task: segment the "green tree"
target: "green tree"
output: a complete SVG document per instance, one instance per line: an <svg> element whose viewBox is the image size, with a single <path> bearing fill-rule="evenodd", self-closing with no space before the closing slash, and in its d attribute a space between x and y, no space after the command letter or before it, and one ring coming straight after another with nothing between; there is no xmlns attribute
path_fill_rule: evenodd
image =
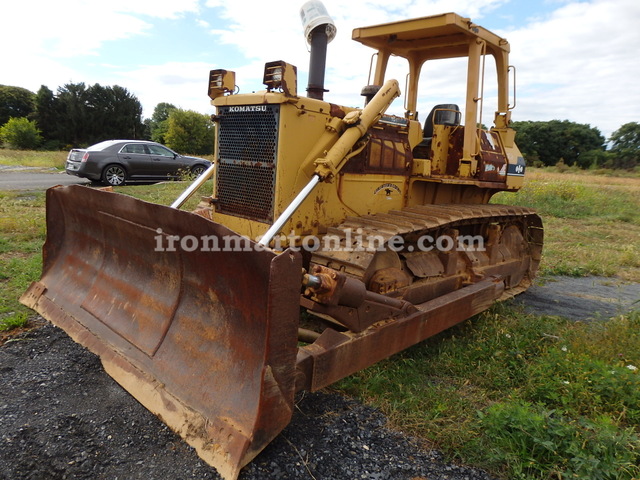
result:
<svg viewBox="0 0 640 480"><path fill-rule="evenodd" d="M214 134L214 127L209 116L205 114L201 114L191 110L175 109L171 111L167 120L168 124L168 128L165 137L165 142L168 147L173 149L182 153L199 154L211 154L213 150Z"/></svg>
<svg viewBox="0 0 640 480"><path fill-rule="evenodd" d="M0 85L0 125L4 125L10 118L16 118L27 117L33 113L35 109L35 94L29 90L20 87L12 86Z"/></svg>
<svg viewBox="0 0 640 480"><path fill-rule="evenodd" d="M640 124L637 122L631 122L623 125L610 136L612 158L608 166L615 168L621 168L630 169L640 165Z"/></svg>
<svg viewBox="0 0 640 480"><path fill-rule="evenodd" d="M42 137L35 122L29 120L24 116L19 118L10 118L0 129L0 141L4 144L12 148L24 150L29 149L34 149L38 147L42 141Z"/></svg>
<svg viewBox="0 0 640 480"><path fill-rule="evenodd" d="M553 120L549 121L531 121L513 122L512 126L516 131L516 142L530 165L536 161L548 166L554 165L562 159L565 164L570 165L576 164L584 168L591 166L592 159L597 155L593 152L585 156L587 152L605 150L605 138L597 128L584 124L580 124L566 120Z"/></svg>
<svg viewBox="0 0 640 480"><path fill-rule="evenodd" d="M45 140L51 148L57 148L61 146L58 140L58 124L56 112L57 106L57 100L53 92L46 86L42 85L35 95L35 107L34 118Z"/></svg>
<svg viewBox="0 0 640 480"><path fill-rule="evenodd" d="M162 102L157 104L155 108L149 123L152 140L163 144L166 142L165 137L168 130L168 119L171 112L177 108L171 103Z"/></svg>
<svg viewBox="0 0 640 480"><path fill-rule="evenodd" d="M142 107L138 99L124 88L118 85L106 87L96 84L89 87L86 92L86 112L88 119L87 143L93 143L108 139L122 138L127 139L136 139L142 137L144 130L144 126L142 122Z"/></svg>
<svg viewBox="0 0 640 480"><path fill-rule="evenodd" d="M606 167L610 164L614 157L610 151L605 151L597 149L588 151L581 154L579 160L579 166L584 169L591 168L597 168Z"/></svg>
<svg viewBox="0 0 640 480"><path fill-rule="evenodd" d="M142 121L142 106L138 98L123 87L115 85L108 88L110 96L110 103L111 125L113 129L113 138L117 137L131 139L138 139L143 135L144 129Z"/></svg>
<svg viewBox="0 0 640 480"><path fill-rule="evenodd" d="M85 84L82 82L75 84L70 83L58 88L56 98L56 116L58 119L58 140L67 145L74 146L78 146L89 143L88 135L89 125L89 118L87 114L87 89Z"/></svg>
<svg viewBox="0 0 640 480"><path fill-rule="evenodd" d="M83 83L67 84L59 88L55 101L55 112L58 119L58 140L64 144L76 146L90 144L109 139L135 139L143 137L145 129L142 119L142 107L138 99L124 88L119 86L103 86L95 84L88 87Z"/></svg>
<svg viewBox="0 0 640 480"><path fill-rule="evenodd" d="M162 102L157 104L151 117L153 122L158 123L167 120L171 111L176 109L176 106L170 103Z"/></svg>

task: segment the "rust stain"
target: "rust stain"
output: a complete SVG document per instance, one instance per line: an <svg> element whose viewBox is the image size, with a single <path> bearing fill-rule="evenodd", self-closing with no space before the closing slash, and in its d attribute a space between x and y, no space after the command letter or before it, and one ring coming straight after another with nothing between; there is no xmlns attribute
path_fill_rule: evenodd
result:
<svg viewBox="0 0 640 480"><path fill-rule="evenodd" d="M344 118L346 115L346 113L342 107L338 105L331 103L330 104L330 116L333 117Z"/></svg>
<svg viewBox="0 0 640 480"><path fill-rule="evenodd" d="M368 131L369 141L363 150L348 161L342 171L346 173L369 174L398 174L403 175L407 173L413 157L408 141L406 130L402 125L398 125L383 123L377 123Z"/></svg>

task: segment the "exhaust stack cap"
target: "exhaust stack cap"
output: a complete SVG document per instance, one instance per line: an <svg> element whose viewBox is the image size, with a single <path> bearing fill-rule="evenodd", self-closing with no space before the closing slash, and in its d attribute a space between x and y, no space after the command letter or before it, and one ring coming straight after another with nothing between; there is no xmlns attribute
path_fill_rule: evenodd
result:
<svg viewBox="0 0 640 480"><path fill-rule="evenodd" d="M311 43L312 31L318 27L324 25L326 29L327 43L331 42L335 37L337 30L335 25L332 19L329 15L324 5L321 1L313 0L308 1L301 7L300 12L301 20L303 25L305 38L310 45Z"/></svg>

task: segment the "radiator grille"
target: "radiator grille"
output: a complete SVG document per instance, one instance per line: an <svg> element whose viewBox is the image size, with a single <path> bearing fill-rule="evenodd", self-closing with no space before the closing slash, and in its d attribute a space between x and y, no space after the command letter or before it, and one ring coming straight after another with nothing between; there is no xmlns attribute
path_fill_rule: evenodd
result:
<svg viewBox="0 0 640 480"><path fill-rule="evenodd" d="M219 212L268 223L273 222L273 210L279 115L279 105L256 105L254 106L220 107L218 111L219 121L218 139L217 184L216 189L218 202L215 210Z"/></svg>

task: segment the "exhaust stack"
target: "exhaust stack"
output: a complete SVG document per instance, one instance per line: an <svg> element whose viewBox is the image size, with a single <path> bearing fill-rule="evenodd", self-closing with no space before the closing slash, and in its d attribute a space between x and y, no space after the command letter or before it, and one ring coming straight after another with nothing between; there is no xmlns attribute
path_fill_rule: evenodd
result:
<svg viewBox="0 0 640 480"><path fill-rule="evenodd" d="M310 61L307 92L309 98L323 100L323 95L325 91L324 84L327 45L332 41L336 34L336 28L324 5L321 1L312 0L307 2L301 7L300 14L304 30L305 37L310 46Z"/></svg>

